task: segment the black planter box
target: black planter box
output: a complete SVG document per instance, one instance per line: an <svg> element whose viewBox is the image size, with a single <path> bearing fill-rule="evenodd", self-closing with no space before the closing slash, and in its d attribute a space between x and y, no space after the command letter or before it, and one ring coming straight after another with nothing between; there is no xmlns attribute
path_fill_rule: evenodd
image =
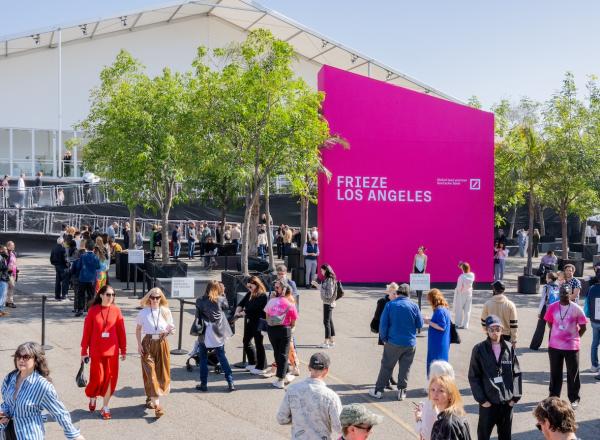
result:
<svg viewBox="0 0 600 440"><path fill-rule="evenodd" d="M564 260L562 258L558 258L558 270L563 270L565 265L568 264L572 264L575 266L576 270L574 276L577 277L582 277L583 275L584 265L585 261L581 258L575 259L576 258L571 258Z"/></svg>
<svg viewBox="0 0 600 440"><path fill-rule="evenodd" d="M115 265L116 276L119 281L123 282L127 282L128 258L128 254L123 252L116 254ZM134 265L131 265L129 275L129 280L130 282L134 281L135 277L135 269ZM143 273L139 270L137 280L139 282L143 281Z"/></svg>
<svg viewBox="0 0 600 440"><path fill-rule="evenodd" d="M555 241L555 237L554 236L550 236L546 235L541 237L540 238L540 242L543 243L550 243Z"/></svg>
<svg viewBox="0 0 600 440"><path fill-rule="evenodd" d="M535 276L530 276L524 275L518 277L518 292L524 294L537 294L539 290L539 277Z"/></svg>
<svg viewBox="0 0 600 440"><path fill-rule="evenodd" d="M241 271L223 271L221 274L221 281L225 287L225 292L229 304L237 306L237 292L247 292L246 284L251 276L256 276L261 279L261 280L269 292L270 291L275 277L269 274L257 272L250 272L248 276L245 276Z"/></svg>
<svg viewBox="0 0 600 440"><path fill-rule="evenodd" d="M148 274L153 278L164 278L183 277L187 277L187 264L181 261L164 264L158 261L146 261L144 267Z"/></svg>

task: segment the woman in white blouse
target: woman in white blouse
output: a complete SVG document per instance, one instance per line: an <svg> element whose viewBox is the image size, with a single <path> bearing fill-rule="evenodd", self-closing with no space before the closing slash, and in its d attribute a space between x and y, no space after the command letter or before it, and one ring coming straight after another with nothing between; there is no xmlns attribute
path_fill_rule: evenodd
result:
<svg viewBox="0 0 600 440"><path fill-rule="evenodd" d="M138 347L138 351L141 356L142 369L147 409L155 409L157 419L164 415L164 409L160 406L159 397L169 394L170 388L170 351L167 336L173 333L175 329L173 318L166 299L161 289L152 287L140 302L143 308L139 313L137 319L136 335Z"/></svg>

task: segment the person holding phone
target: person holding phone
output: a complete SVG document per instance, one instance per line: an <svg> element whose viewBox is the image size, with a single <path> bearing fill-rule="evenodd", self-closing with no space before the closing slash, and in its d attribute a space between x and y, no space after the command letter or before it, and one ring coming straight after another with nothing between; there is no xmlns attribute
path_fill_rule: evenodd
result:
<svg viewBox="0 0 600 440"><path fill-rule="evenodd" d="M96 406L96 400L98 396L103 396L103 404L100 414L105 421L111 419L109 404L111 397L114 393L118 381L119 367L119 351L123 362L126 358L126 335L124 321L120 308L115 305L115 292L111 286L105 284L96 295L85 319L81 344L81 361L85 362L89 356L91 360L89 382L85 390L86 395L89 399L89 411L94 413Z"/></svg>

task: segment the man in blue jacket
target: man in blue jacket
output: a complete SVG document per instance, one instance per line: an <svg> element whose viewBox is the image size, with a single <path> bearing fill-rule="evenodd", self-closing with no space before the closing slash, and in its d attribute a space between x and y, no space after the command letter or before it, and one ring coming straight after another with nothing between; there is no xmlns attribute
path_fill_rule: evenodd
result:
<svg viewBox="0 0 600 440"><path fill-rule="evenodd" d="M86 251L73 264L73 271L79 274L79 288L76 296L75 307L76 312L75 316L79 317L83 315L83 311L87 309L87 305L94 295L94 285L96 281L96 272L100 267L100 262L98 257L94 252L94 248L95 244L92 240L88 240L85 245Z"/></svg>
<svg viewBox="0 0 600 440"><path fill-rule="evenodd" d="M423 318L417 305L409 299L410 288L408 284L402 284L397 291L397 298L387 303L381 316L379 330L380 338L384 344L384 350L379 373L375 388L369 391L370 396L378 399L382 398L384 389L390 380L395 364L399 363L398 384L398 400L404 400L406 396L407 381L410 369L412 365L416 349L416 336L417 330L423 327Z"/></svg>

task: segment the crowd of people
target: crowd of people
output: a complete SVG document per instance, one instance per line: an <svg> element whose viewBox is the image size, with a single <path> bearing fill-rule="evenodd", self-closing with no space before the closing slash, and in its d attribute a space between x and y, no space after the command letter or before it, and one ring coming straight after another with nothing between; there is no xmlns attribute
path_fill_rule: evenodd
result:
<svg viewBox="0 0 600 440"><path fill-rule="evenodd" d="M468 262L459 262L452 312L443 292L432 288L425 296L432 310L431 316L426 316L412 299L410 285L390 283L379 300L370 326L384 348L378 375L369 396L377 400L396 386L397 400L405 401L417 346L417 333L427 326L426 388L427 400L414 407L415 431L423 440L466 440L476 433L478 440L488 440L495 428L499 440L511 439L513 410L523 395L521 364L515 349L518 343L519 327L517 306L505 295L506 285L500 280L493 281L491 298L484 303L480 320L485 337L472 348L468 371L469 387L478 406L478 427L470 428L452 366L449 362L452 343L459 343L458 330L468 330L475 277ZM243 349L247 358L247 373L272 378L274 388L287 389L275 418L279 424L291 424L292 437L321 438L366 439L383 418L360 404L342 406L339 396L324 383L332 364L326 351L336 347L333 311L344 292L331 265L317 265L307 279L307 287L318 288L323 308L324 341L308 363L309 378L295 381L300 374L294 334L300 318L297 285L289 279L285 265L277 266L271 293L259 277L250 277L246 282L247 293L235 307L227 302L224 284L210 280L203 295L197 299L192 333L197 336L196 347L199 369L198 392L209 392L208 363L219 364L230 392L236 391L234 374L226 354L226 345L233 334L231 326L236 319L243 319ZM66 227L49 256L56 273L55 294L58 301L65 300L71 281L75 287L75 316L85 315L81 341L81 365L89 365L89 379L85 388L90 413L98 408L101 419L111 420L110 402L119 382L119 365L127 356L127 329L108 278L108 265L116 250L116 223L103 233ZM575 438L575 412L580 402L579 352L581 339L590 320L593 333L592 371L600 372L597 351L600 340L600 316L594 301L600 301L600 289L593 287L580 307L581 283L574 276L575 268L567 263L562 273L547 272L538 307L539 322L529 347L536 350L541 346L546 326L549 330L549 397L538 404L533 413L537 426L547 438ZM3 402L0 408L0 430L13 431L18 439L44 439L42 411L51 412L69 439L83 439L49 380L49 370L42 348L33 342L20 345L14 355L15 369L5 377L2 387ZM159 288L151 288L141 300L135 330L146 408L154 411L156 419L165 415L163 401L170 391L171 371L168 338L176 329L166 296ZM8 289L17 282L18 272L14 242L0 247L0 316L4 316L5 303L15 305L12 296L6 301ZM306 257L318 256L318 231L314 231L303 250ZM424 246L415 255L413 272L425 273L427 262ZM269 363L264 344L265 333L273 349L273 363ZM565 365L568 401L560 400ZM200 242L205 225L196 236Z"/></svg>

